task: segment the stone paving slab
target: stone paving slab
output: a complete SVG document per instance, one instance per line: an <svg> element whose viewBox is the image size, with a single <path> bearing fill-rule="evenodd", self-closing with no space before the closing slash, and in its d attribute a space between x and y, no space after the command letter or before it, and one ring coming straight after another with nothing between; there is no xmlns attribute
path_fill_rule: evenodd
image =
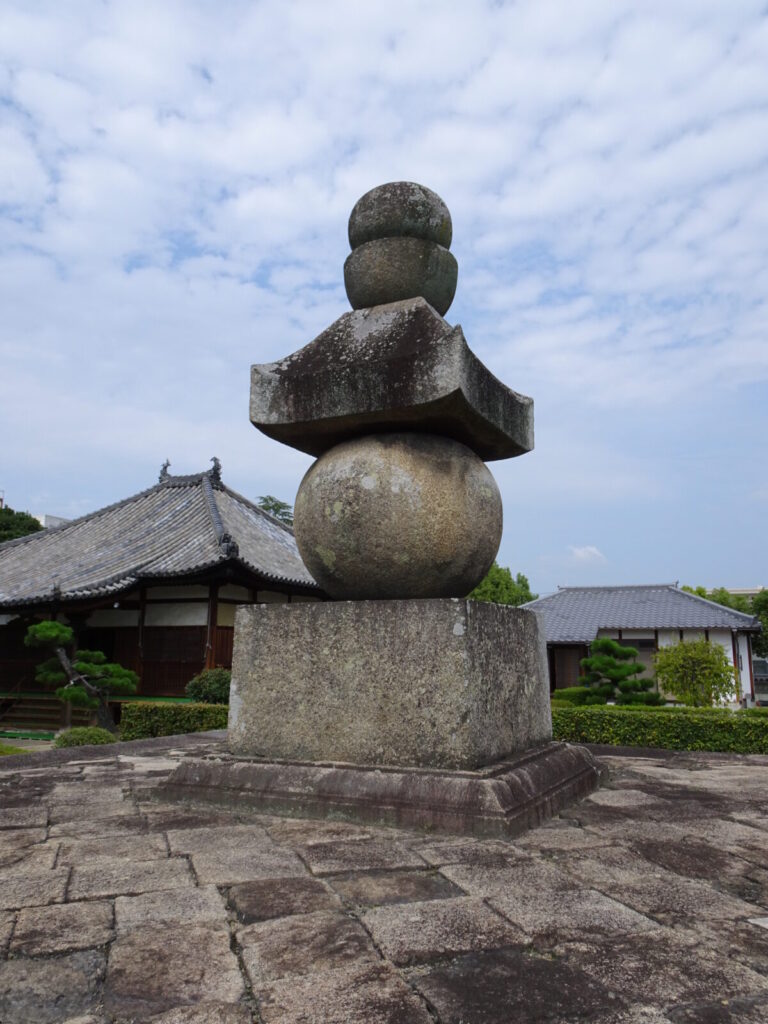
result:
<svg viewBox="0 0 768 1024"><path fill-rule="evenodd" d="M363 907L416 902L437 899L449 899L464 895L463 891L437 871L371 871L329 876L325 879L346 902Z"/></svg>
<svg viewBox="0 0 768 1024"><path fill-rule="evenodd" d="M119 1018L140 1019L180 1006L208 1002L234 1003L243 995L244 985L237 960L230 948L230 932L225 926L197 925L186 924L163 927L147 926L133 930L115 940L110 950L105 983L104 1004L107 1012Z"/></svg>
<svg viewBox="0 0 768 1024"><path fill-rule="evenodd" d="M188 745L173 738L132 744L122 757L50 751L0 765L0 1015L1 1024L267 1024L428 1024L768 1024L768 929L758 922L768 918L768 765L766 759L697 755L607 758L613 774L600 792L543 826L509 842L423 834L344 822L292 819L156 802L151 795L182 757L216 752L209 737Z"/></svg>
<svg viewBox="0 0 768 1024"><path fill-rule="evenodd" d="M256 986L290 976L301 976L334 969L353 963L376 962L380 959L365 929L356 921L338 912L321 911L313 913L253 924L237 930L237 940L242 950L242 958L251 983Z"/></svg>
<svg viewBox="0 0 768 1024"><path fill-rule="evenodd" d="M92 865L73 868L68 894L70 900L99 898L120 895L137 895L145 892L171 889L182 886L190 886L194 884L189 865L185 858L176 858L169 860L132 861L124 859L103 859Z"/></svg>
<svg viewBox="0 0 768 1024"><path fill-rule="evenodd" d="M98 1008L101 997L105 958L103 952L85 951L46 959L20 957L0 964L0 1021L4 1024L53 1024L86 1015Z"/></svg>
<svg viewBox="0 0 768 1024"><path fill-rule="evenodd" d="M496 912L482 900L469 897L459 897L448 900L434 900L375 908L365 913L362 919L385 956L399 966L429 961L478 950L497 948L526 941L522 931Z"/></svg>
<svg viewBox="0 0 768 1024"><path fill-rule="evenodd" d="M111 902L92 901L85 903L57 904L49 906L22 909L19 913L10 948L11 953L31 956L74 951L103 946L113 938L114 911Z"/></svg>
<svg viewBox="0 0 768 1024"><path fill-rule="evenodd" d="M115 924L118 935L122 935L134 929L149 926L191 925L200 926L211 924L225 925L227 921L225 901L215 886L186 887L171 889L160 892L149 892L134 896L120 896L115 901Z"/></svg>
<svg viewBox="0 0 768 1024"><path fill-rule="evenodd" d="M234 886L229 890L229 901L239 921L244 925L272 919L324 910L338 910L341 904L337 895L317 878L289 877L257 880Z"/></svg>

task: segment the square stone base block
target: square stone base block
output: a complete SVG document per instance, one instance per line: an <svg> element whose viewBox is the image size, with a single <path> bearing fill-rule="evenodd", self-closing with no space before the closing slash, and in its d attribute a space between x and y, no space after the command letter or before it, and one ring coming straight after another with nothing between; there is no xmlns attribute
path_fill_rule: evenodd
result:
<svg viewBox="0 0 768 1024"><path fill-rule="evenodd" d="M269 762L225 756L183 762L154 794L158 799L211 804L234 811L252 810L268 814L352 821L466 835L512 837L536 825L592 792L598 786L603 770L585 747L551 742L493 765L472 771L316 763Z"/></svg>
<svg viewBox="0 0 768 1024"><path fill-rule="evenodd" d="M456 599L428 599L240 606L236 616L228 738L231 753L277 760L470 769L489 765L552 739L545 646L534 612L507 606Z"/></svg>

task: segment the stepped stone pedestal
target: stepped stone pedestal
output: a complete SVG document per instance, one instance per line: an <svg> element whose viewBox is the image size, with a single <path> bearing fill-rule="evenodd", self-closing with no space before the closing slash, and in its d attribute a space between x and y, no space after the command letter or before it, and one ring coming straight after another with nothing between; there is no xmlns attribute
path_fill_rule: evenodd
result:
<svg viewBox="0 0 768 1024"><path fill-rule="evenodd" d="M451 216L439 196L414 183L396 182L374 189L357 202L349 221L350 254L344 266L345 286L354 312L345 314L303 349L280 361L251 368L251 420L264 434L318 457L299 487L295 505L295 537L302 559L333 603L241 607L236 618L229 728L229 757L181 764L164 788L164 795L274 813L333 817L485 835L514 835L595 789L601 770L586 749L552 742L546 650L533 612L465 600L493 563L502 535L501 495L485 461L520 456L533 448L533 402L499 382L470 351L460 327L443 320L456 288L458 265L449 250L452 238Z"/></svg>

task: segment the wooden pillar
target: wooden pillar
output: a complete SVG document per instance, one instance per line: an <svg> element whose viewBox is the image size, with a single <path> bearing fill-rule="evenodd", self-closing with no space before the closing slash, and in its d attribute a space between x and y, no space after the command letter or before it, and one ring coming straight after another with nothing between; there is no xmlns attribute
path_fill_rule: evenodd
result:
<svg viewBox="0 0 768 1024"><path fill-rule="evenodd" d="M208 614L208 623L205 658L205 668L210 669L215 667L215 642L218 611L218 594L219 584L210 584L209 591Z"/></svg>

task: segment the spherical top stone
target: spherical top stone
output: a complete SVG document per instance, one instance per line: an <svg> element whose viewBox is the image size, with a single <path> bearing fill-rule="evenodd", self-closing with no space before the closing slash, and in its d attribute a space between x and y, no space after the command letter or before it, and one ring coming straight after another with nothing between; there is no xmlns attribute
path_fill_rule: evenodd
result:
<svg viewBox="0 0 768 1024"><path fill-rule="evenodd" d="M449 249L452 238L452 224L449 210L441 198L428 188L413 182L392 182L374 188L361 197L355 205L350 216L348 233L350 246L354 249L366 242L376 239L407 236L427 240Z"/></svg>

